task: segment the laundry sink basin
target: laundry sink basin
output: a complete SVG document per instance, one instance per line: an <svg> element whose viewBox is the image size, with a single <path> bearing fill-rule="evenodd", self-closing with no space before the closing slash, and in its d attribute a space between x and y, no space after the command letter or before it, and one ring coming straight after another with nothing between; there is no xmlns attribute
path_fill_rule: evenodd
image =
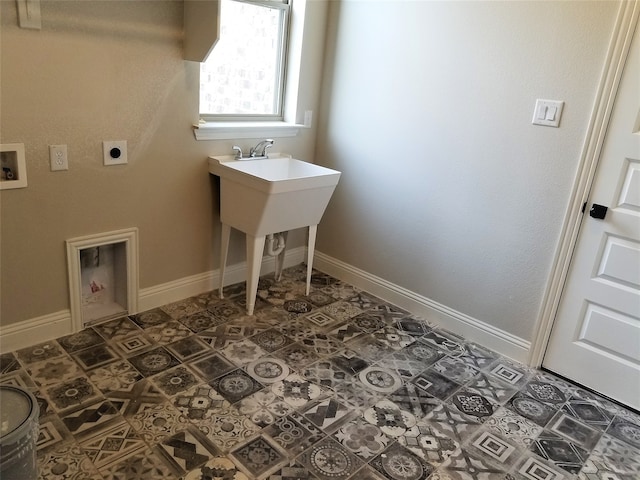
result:
<svg viewBox="0 0 640 480"><path fill-rule="evenodd" d="M220 177L220 194L221 222L253 236L265 235L318 224L334 191L340 177L341 172L293 158L285 154L270 154L269 158L257 160L237 160L233 155L209 157L209 173Z"/></svg>
<svg viewBox="0 0 640 480"><path fill-rule="evenodd" d="M234 155L210 157L209 162L209 172L215 175L232 180L268 193L280 193L336 185L340 176L340 172L281 154L271 154L268 159L254 160L236 160Z"/></svg>
<svg viewBox="0 0 640 480"><path fill-rule="evenodd" d="M284 154L270 154L267 158L250 160L237 160L233 155L209 157L209 173L220 177L220 219L222 224L221 235L220 283L219 296L223 298L224 275L231 227L246 233L247 271L246 305L248 316L253 314L266 236L308 226L307 268L306 295L310 293L310 283L317 227L339 180L341 172L296 159ZM276 280L283 270L284 248L276 255Z"/></svg>

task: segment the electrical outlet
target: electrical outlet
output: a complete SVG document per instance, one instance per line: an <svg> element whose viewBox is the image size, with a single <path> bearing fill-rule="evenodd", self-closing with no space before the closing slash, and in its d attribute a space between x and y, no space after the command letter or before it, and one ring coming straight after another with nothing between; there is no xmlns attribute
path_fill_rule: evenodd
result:
<svg viewBox="0 0 640 480"><path fill-rule="evenodd" d="M68 170L68 164L67 145L49 145L50 163L50 167L51 171L59 171Z"/></svg>
<svg viewBox="0 0 640 480"><path fill-rule="evenodd" d="M107 166L113 165L128 164L127 151L127 143L126 139L121 141L103 141L103 151L104 165Z"/></svg>

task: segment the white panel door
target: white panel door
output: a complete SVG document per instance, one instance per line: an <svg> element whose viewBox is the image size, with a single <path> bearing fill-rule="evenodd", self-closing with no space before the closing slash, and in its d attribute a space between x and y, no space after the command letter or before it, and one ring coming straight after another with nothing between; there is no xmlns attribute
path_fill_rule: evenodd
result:
<svg viewBox="0 0 640 480"><path fill-rule="evenodd" d="M640 108L640 35L636 31L622 77L592 189L568 277L543 362L544 367L604 394L636 409L640 409ZM592 218L591 211L596 214L593 204L608 206L605 219Z"/></svg>

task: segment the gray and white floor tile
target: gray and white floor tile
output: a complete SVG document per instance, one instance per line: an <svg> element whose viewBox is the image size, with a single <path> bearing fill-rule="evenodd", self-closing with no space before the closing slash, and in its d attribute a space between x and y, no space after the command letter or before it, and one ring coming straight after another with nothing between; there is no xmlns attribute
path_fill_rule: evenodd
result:
<svg viewBox="0 0 640 480"><path fill-rule="evenodd" d="M383 451L393 442L393 438L388 436L383 433L379 426L372 424L358 416L358 417L343 425L333 434L333 438L354 453L366 461L371 459Z"/></svg>
<svg viewBox="0 0 640 480"><path fill-rule="evenodd" d="M300 266L284 270L280 283L269 276L260 278L255 316L246 316L244 283L225 287L225 300L213 291L140 313L97 323L77 333L0 355L0 383L24 388L35 394L39 407L40 433L36 446L41 479L109 479L160 478L170 480L321 480L637 480L640 469L640 415L550 373L523 366L324 273L313 272L310 296L305 296L306 267Z"/></svg>

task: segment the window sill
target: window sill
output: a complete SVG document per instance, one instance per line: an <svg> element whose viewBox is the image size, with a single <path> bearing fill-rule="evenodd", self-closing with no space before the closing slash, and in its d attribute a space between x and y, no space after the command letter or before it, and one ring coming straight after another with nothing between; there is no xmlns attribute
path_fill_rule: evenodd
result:
<svg viewBox="0 0 640 480"><path fill-rule="evenodd" d="M295 124L283 122L204 122L194 126L194 133L196 140L217 140L247 138L269 138L292 137L296 136L301 128L305 128L305 125Z"/></svg>

